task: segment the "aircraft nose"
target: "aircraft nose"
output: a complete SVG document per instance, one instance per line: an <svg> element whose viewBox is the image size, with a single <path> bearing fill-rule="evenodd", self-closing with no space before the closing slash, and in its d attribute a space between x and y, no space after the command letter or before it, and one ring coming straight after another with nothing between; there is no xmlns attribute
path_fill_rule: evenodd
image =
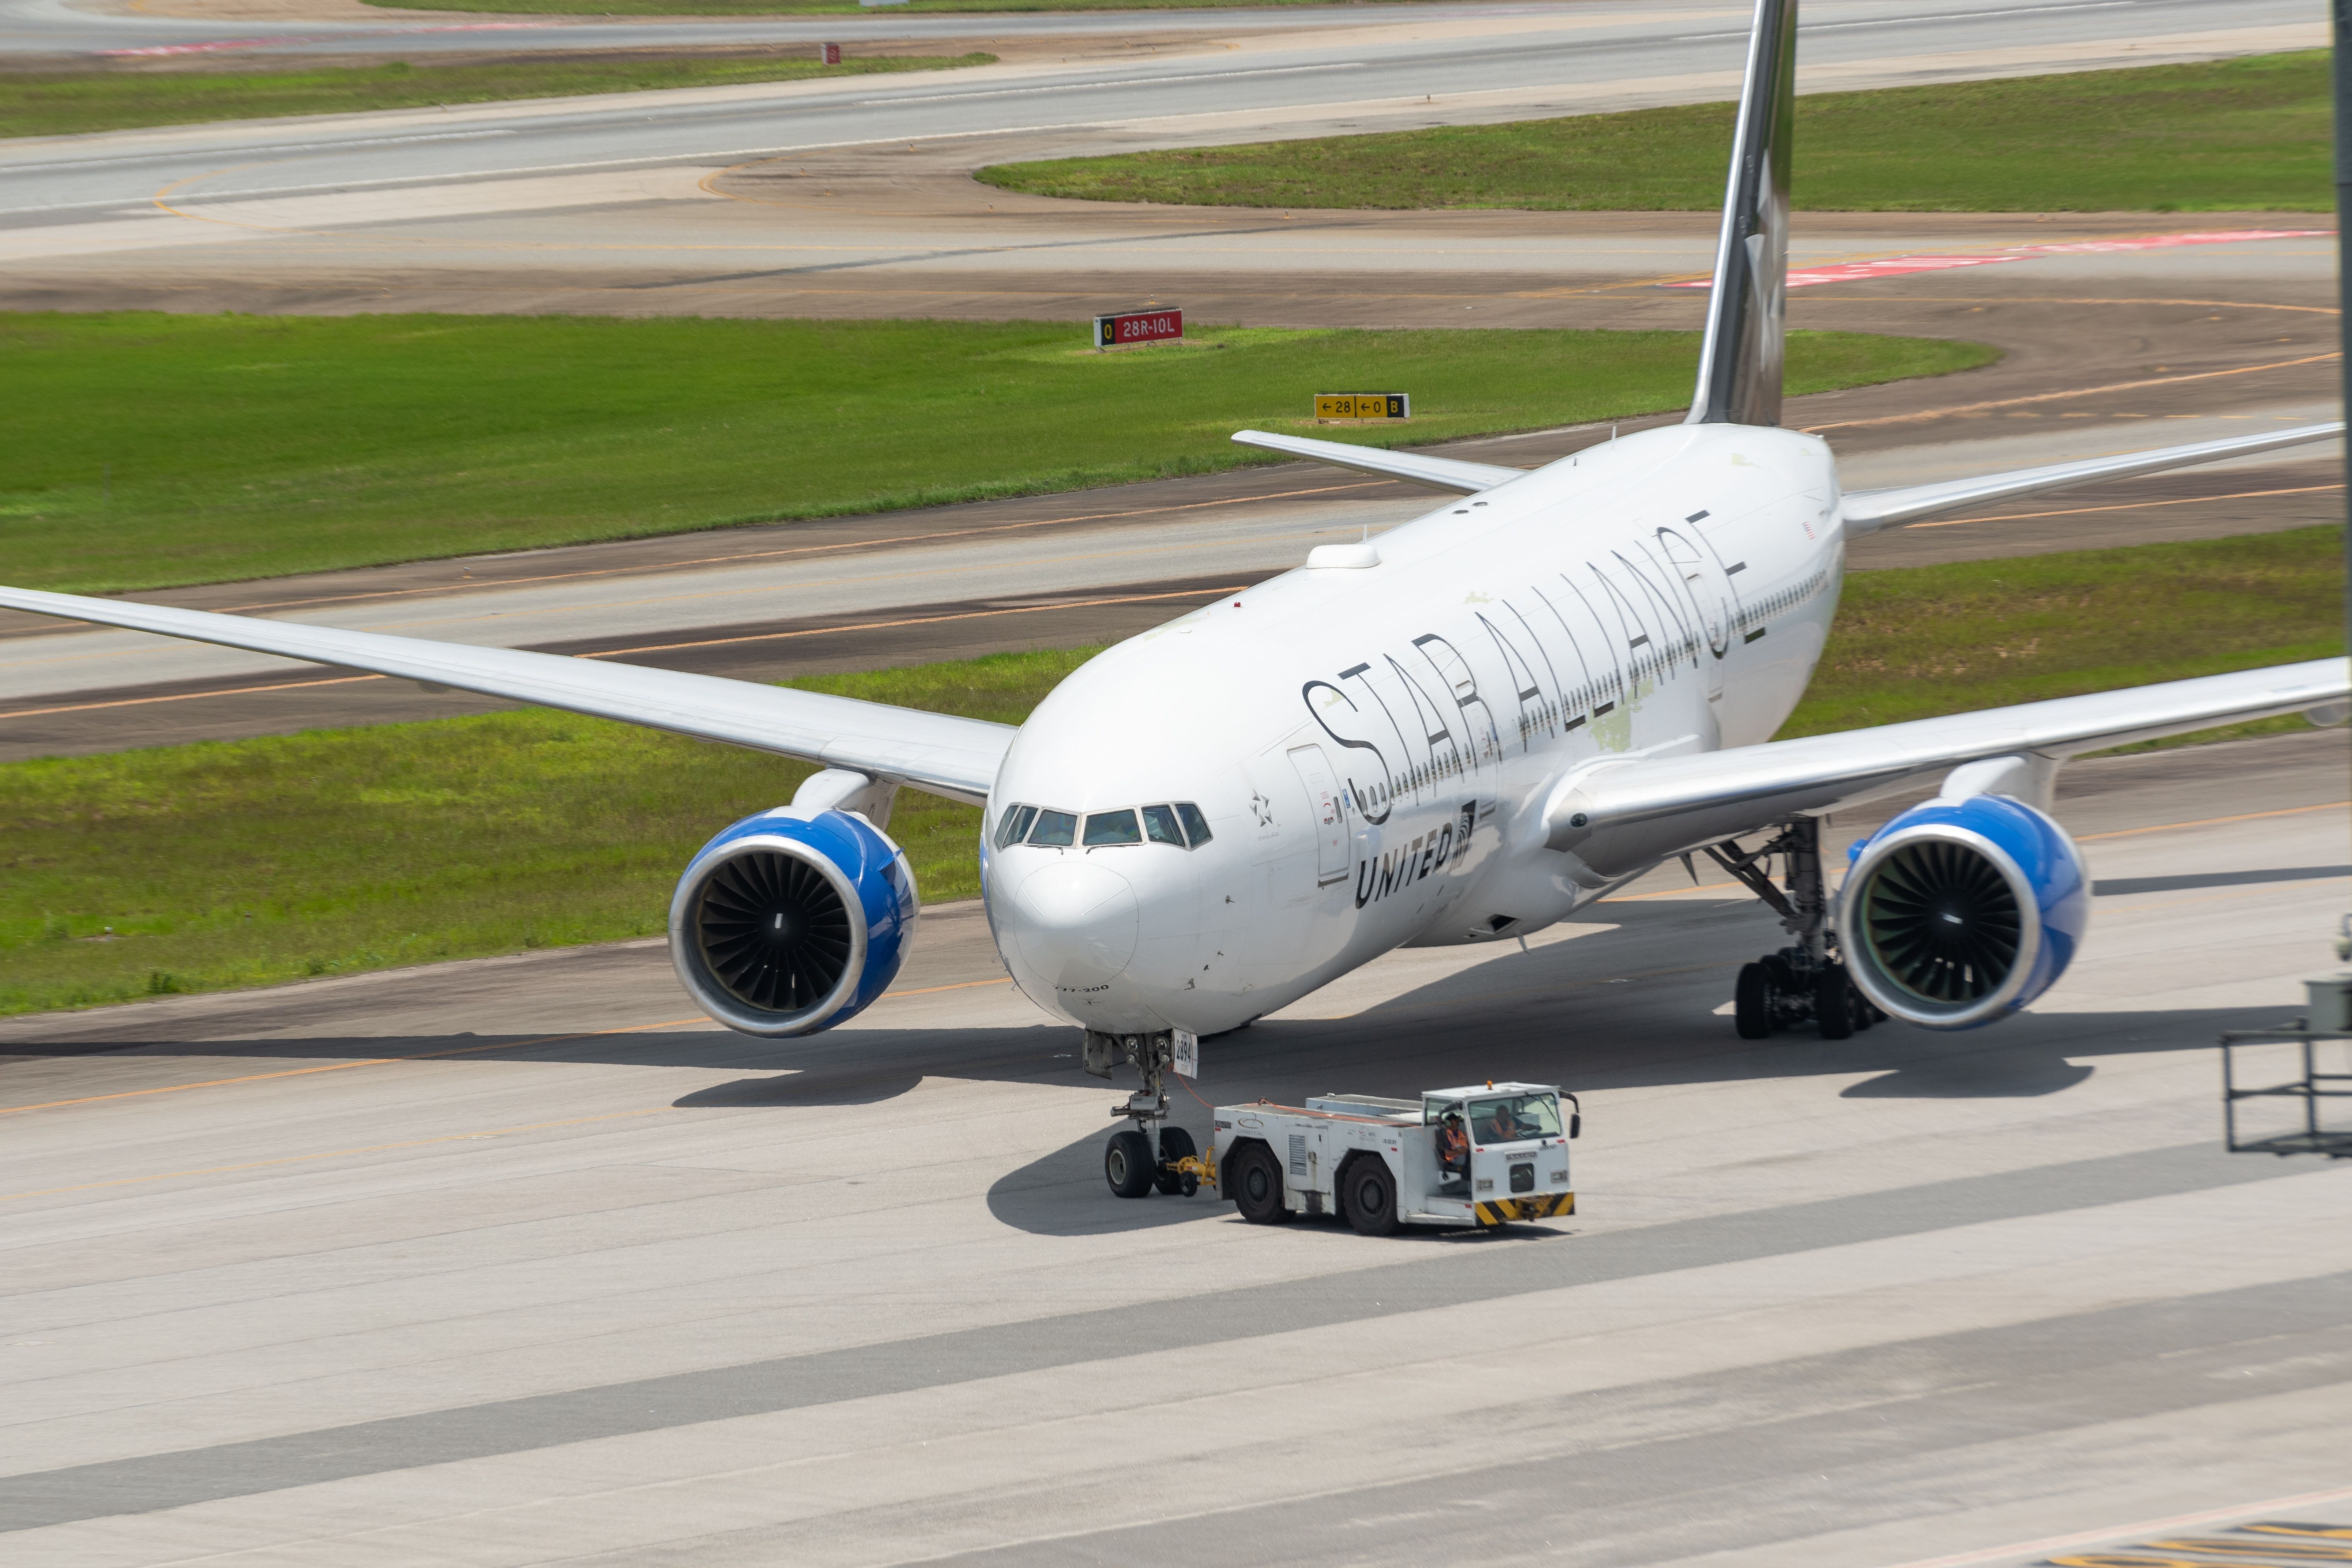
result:
<svg viewBox="0 0 2352 1568"><path fill-rule="evenodd" d="M1065 860L1040 868L1020 883L1013 900L1017 916L1017 939L1022 954L1040 978L1059 988L1078 989L1107 984L1124 971L1133 956L1137 943L1138 907L1133 889L1125 878L1093 860Z"/></svg>

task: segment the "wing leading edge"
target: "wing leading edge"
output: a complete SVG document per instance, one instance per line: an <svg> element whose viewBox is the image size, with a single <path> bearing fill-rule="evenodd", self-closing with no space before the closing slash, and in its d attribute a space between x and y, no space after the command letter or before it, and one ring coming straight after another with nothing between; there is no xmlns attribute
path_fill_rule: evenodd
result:
<svg viewBox="0 0 2352 1568"><path fill-rule="evenodd" d="M1968 763L2018 755L2047 772L2081 752L2244 721L2303 712L2324 723L2338 721L2350 683L2346 660L2335 658L1708 752L1594 762L1571 773L1556 786L1545 809L1549 847L1571 851L1603 875L1622 875L1668 856L1787 819L1890 794Z"/></svg>
<svg viewBox="0 0 2352 1568"><path fill-rule="evenodd" d="M1454 493L1478 493L1525 476L1528 470L1246 429L1232 436L1233 442Z"/></svg>
<svg viewBox="0 0 2352 1568"><path fill-rule="evenodd" d="M0 607L108 625L367 671L596 716L800 758L910 785L969 804L982 804L1016 730L1011 726L716 677L520 650L485 647L0 586Z"/></svg>
<svg viewBox="0 0 2352 1568"><path fill-rule="evenodd" d="M2058 489L2104 479L2122 479L2252 455L2342 436L2345 423L2331 422L2279 431L1979 476L1965 479L1853 493L1843 497L1840 511L1847 536L1865 534L1885 527L2008 498Z"/></svg>

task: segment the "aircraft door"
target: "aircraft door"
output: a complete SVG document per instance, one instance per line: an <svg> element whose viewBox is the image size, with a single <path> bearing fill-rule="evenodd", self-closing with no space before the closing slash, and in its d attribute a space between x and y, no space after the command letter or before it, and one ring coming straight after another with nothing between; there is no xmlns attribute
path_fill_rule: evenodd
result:
<svg viewBox="0 0 2352 1568"><path fill-rule="evenodd" d="M1310 744L1292 749L1287 754L1305 789L1317 845L1318 887L1344 879L1349 875L1350 855L1347 812L1327 757L1320 746Z"/></svg>

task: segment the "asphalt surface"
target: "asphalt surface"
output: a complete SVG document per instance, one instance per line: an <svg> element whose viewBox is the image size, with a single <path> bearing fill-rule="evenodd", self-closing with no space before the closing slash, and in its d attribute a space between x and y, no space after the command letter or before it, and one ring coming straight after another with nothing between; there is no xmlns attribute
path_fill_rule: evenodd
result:
<svg viewBox="0 0 2352 1568"><path fill-rule="evenodd" d="M1214 1103L1343 1089L1403 1094L1488 1075L1561 1080L1584 1097L1577 1218L1495 1237L1370 1241L1320 1221L1255 1230L1209 1198L1116 1201L1097 1173L1108 1088L1075 1071L1073 1032L1046 1025L1005 985L973 905L933 910L895 993L847 1028L805 1042L717 1034L677 995L658 945L627 944L0 1023L0 1235L9 1339L0 1352L0 1522L11 1561L55 1564L363 1563L1407 1562L1475 1552L1480 1561L1874 1567L2041 1562L2060 1547L2235 1538L2241 1563L2301 1562L2240 1522L2352 1521L2340 1460L2352 1420L2352 1167L2221 1152L2211 1036L2291 1014L2352 879L2340 732L2078 763L2061 795L2098 879L2092 942L2033 1015L1957 1037L1882 1026L1848 1042L1736 1040L1723 1014L1733 966L1778 937L1766 913L1674 870L1517 951L1402 952L1205 1051L1201 1092Z"/></svg>
<svg viewBox="0 0 2352 1568"><path fill-rule="evenodd" d="M1520 951L1399 952L1205 1052L1212 1101L1528 1076L1584 1094L1577 1219L1500 1237L1368 1240L1320 1223L1258 1231L1206 1197L1118 1203L1098 1176L1108 1089L1075 1071L1076 1041L1011 993L976 905L932 909L894 993L846 1028L804 1042L719 1033L679 996L658 944L624 944L0 1023L0 1554L32 1563L1429 1562L1909 1568L2038 1563L2072 1552L2308 1563L2256 1527L2352 1529L2352 1168L2220 1152L2211 1036L2294 1013L2352 883L2344 736L2319 732L2074 765L2059 811L2093 860L2096 922L2080 962L2030 1016L1958 1037L1882 1026L1850 1041L1738 1042L1725 1015L1735 965L1780 940L1769 915L1673 868ZM709 163L734 132L856 112L680 105L631 146L622 107L511 115L520 137L285 150L285 126L130 150L137 177L50 167L0 192L81 193L109 206L15 216L0 285L8 303L334 310L417 308L1072 316L1148 291L1244 321L1693 325L1712 223L1673 216L1131 214L995 200L962 178L976 142L924 142L899 164L871 145L806 167ZM625 656L758 678L1118 636L1297 558L1321 533L1390 522L1425 505L1400 488L1288 466L1110 491L159 594L169 601ZM1798 289L1797 323L1980 337L2009 357L1971 375L1800 401L1861 487L2324 418L2335 401L2330 240L2028 256L2023 243L2310 220L2022 217L1800 220L1805 260L1964 248L1996 264ZM0 757L464 710L463 700L310 667L220 667L14 619L0 633ZM2327 453L2114 485L1864 542L1857 568L2292 526L2341 517L2341 458ZM2023 68L2214 26L2210 7L1974 12L1960 57L1909 22L1846 60L1853 82ZM1205 92L1199 120L1077 122L1116 89L1075 79L1073 126L990 144L1050 150L1402 119L1402 109L1301 89L1302 76L1148 88L1154 113ZM1724 94L1709 41L1652 37L1572 92L1573 48L1535 86L1452 37L1431 67L1490 95L1428 113L1509 118L1545 100L1600 106L1642 48L1656 100ZM271 166L226 181L387 178L440 201L285 210L124 216L168 181L258 152ZM654 156L650 200L516 169L565 139ZM1530 463L1608 434L1580 429L1475 445L1465 455ZM2247 4L2193 55L2317 17ZM228 229L206 244L150 243L152 224ZM61 38L131 37L58 10ZM1524 52L1528 10L1482 10ZM1716 31L1698 6L1642 24ZM1885 16L1810 4L1812 24Z"/></svg>

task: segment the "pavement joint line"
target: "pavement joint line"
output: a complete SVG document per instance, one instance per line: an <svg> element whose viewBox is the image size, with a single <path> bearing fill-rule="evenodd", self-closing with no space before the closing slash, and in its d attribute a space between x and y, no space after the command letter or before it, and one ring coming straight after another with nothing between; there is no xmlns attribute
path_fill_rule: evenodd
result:
<svg viewBox="0 0 2352 1568"><path fill-rule="evenodd" d="M240 687L223 690L171 694L0 712L0 720L85 711L231 695L242 695L384 679L390 678L372 674L350 677L330 678L253 687Z"/></svg>
<svg viewBox="0 0 2352 1568"><path fill-rule="evenodd" d="M2179 498L2019 514L2007 514L1906 524L1906 529L1939 528L1980 523L2042 519L2242 499L2254 499L2344 489L2344 482L2210 496Z"/></svg>
<svg viewBox="0 0 2352 1568"><path fill-rule="evenodd" d="M1893 1568L1968 1568L2012 1557L2037 1557L2072 1547L2095 1544L2125 1537L2169 1532L2248 1515L2335 1502L2352 1498L2352 1486L2210 1510L2112 1529L2091 1531L1903 1563Z"/></svg>
<svg viewBox="0 0 2352 1568"><path fill-rule="evenodd" d="M1016 606L830 627L809 628L591 652L578 657L593 658L624 658L632 655L789 639L838 633L859 632L1070 609L1154 602L1192 597L1213 598L1243 591L1248 584L1235 586L1076 601L1043 605Z"/></svg>
<svg viewBox="0 0 2352 1568"><path fill-rule="evenodd" d="M331 1159L608 1121L682 1110L677 1105L666 1105L648 1108L372 1145L194 1169L105 1180L52 1188L0 1194L0 1202L126 1186L167 1180L229 1173Z"/></svg>
<svg viewBox="0 0 2352 1568"><path fill-rule="evenodd" d="M2115 305L2172 306L2276 310L2328 315L2340 314L2338 308L2263 301L2191 300L2166 298L2078 297L2039 297L1992 295L1938 297L1909 295L1835 296L1808 295L1809 300L1867 305L1958 304L1994 305L2010 304Z"/></svg>
<svg viewBox="0 0 2352 1568"><path fill-rule="evenodd" d="M50 1109L336 1071L379 1065L437 1059L499 1050L515 1050L577 1040L599 1038L710 1022L706 1015L690 1018L610 1029L572 1033L518 1041L502 1041L405 1056L367 1058L216 1079L148 1088L53 1101L0 1107L0 1115Z"/></svg>
<svg viewBox="0 0 2352 1568"><path fill-rule="evenodd" d="M2294 816L2326 811L2342 812L2352 808L2352 800L2158 825L2081 836L2075 843L2093 842L2173 830Z"/></svg>
<svg viewBox="0 0 2352 1568"><path fill-rule="evenodd" d="M826 545L812 545L695 558L689 560L551 574L529 577L462 581L450 584L230 605L216 613L237 614L257 611L281 611L309 605L417 595L451 596L470 590L507 589L534 584L643 573L676 571L748 561L815 553L845 552L887 545L1004 532L1064 524L1118 520L1346 491L1395 482L1385 479L1356 481L1204 501L995 524ZM1510 439L1507 437L1467 437L1462 440Z"/></svg>
<svg viewBox="0 0 2352 1568"><path fill-rule="evenodd" d="M1916 423L1992 409L2259 373L2339 360L2343 357L2340 351L2330 352L2285 361L2145 379L2105 385L2023 395L1901 414L1833 422L1804 427L1801 433L1816 435L1831 430Z"/></svg>
<svg viewBox="0 0 2352 1568"><path fill-rule="evenodd" d="M2299 1177L2201 1142L2011 1169L1711 1215L1565 1236L1558 1246L1449 1248L1440 1257L1383 1263L1166 1300L1090 1308L719 1365L0 1477L0 1533L137 1514L369 1477L768 1415L1135 1359L1134 1323L1148 1317L1160 1327L1153 1352L1253 1341L1397 1318L1461 1302L1513 1300L1578 1287L1779 1258Z"/></svg>
<svg viewBox="0 0 2352 1568"><path fill-rule="evenodd" d="M896 997L912 996L966 989L1009 984L1013 984L1010 975L997 978L886 992L878 1000L885 1000Z"/></svg>

